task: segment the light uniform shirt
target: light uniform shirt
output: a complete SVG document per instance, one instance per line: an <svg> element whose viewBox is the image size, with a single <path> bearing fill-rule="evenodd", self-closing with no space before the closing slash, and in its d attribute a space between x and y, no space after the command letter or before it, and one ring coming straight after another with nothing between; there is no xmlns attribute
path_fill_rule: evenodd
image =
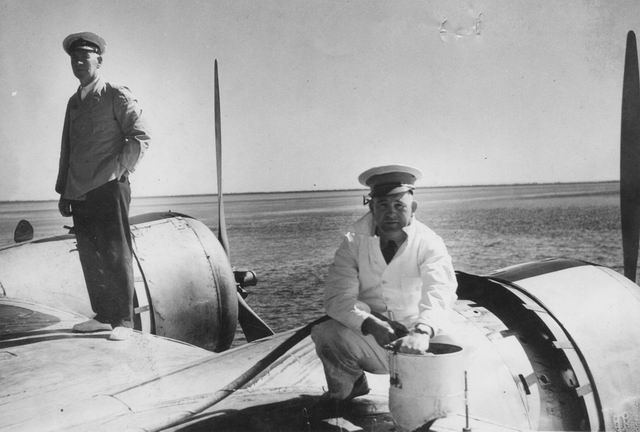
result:
<svg viewBox="0 0 640 432"><path fill-rule="evenodd" d="M150 138L140 107L128 88L110 84L99 77L94 82L76 92L68 101L63 130L58 176L55 189L63 198L75 200L85 199L86 193L128 172L133 172L149 145Z"/></svg>
<svg viewBox="0 0 640 432"><path fill-rule="evenodd" d="M408 239L400 246L393 259L387 265L380 249L380 239L375 233L372 214L368 213L357 221L348 233L337 251L326 282L325 297L325 307L328 315L355 331L360 331L362 322L374 312L378 312L411 328L419 323L431 326L437 334L446 322L446 316L456 298L457 283L451 260L443 240L428 227L414 218L404 230Z"/></svg>

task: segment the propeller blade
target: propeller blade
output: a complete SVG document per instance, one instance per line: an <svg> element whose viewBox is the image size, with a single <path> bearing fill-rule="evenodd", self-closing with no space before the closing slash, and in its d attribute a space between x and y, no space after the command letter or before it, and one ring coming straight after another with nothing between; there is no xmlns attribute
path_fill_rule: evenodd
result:
<svg viewBox="0 0 640 432"><path fill-rule="evenodd" d="M251 342L255 340L270 336L275 334L273 330L255 313L242 297L240 293L238 293L238 300L239 304L238 315L239 322L243 332L248 342Z"/></svg>
<svg viewBox="0 0 640 432"><path fill-rule="evenodd" d="M215 126L216 161L217 167L218 220L219 222L218 231L218 239L226 252L228 257L230 258L230 251L227 234L225 217L224 216L224 207L222 189L222 155L221 132L220 102L218 72L217 58L214 62L214 104Z"/></svg>
<svg viewBox="0 0 640 432"><path fill-rule="evenodd" d="M627 37L623 86L621 122L620 169L620 188L621 222L623 246L624 272L625 276L635 282L636 277L640 228L640 84L636 40L634 32L629 30Z"/></svg>
<svg viewBox="0 0 640 432"><path fill-rule="evenodd" d="M222 185L222 155L221 132L220 99L219 90L218 64L217 59L214 62L214 103L216 156L218 207L218 238L228 257L230 260L230 249L227 234L223 200ZM241 327L248 341L256 340L274 334L273 330L252 310L239 293L237 295L239 308L238 313L238 319Z"/></svg>

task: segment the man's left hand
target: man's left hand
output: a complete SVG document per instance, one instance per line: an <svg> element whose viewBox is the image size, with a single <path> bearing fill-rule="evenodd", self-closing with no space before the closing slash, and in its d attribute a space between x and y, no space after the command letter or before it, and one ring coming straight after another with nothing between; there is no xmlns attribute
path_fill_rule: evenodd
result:
<svg viewBox="0 0 640 432"><path fill-rule="evenodd" d="M63 217L68 217L72 216L72 212L71 201L67 199L61 197L59 200L58 204L58 208L60 213Z"/></svg>
<svg viewBox="0 0 640 432"><path fill-rule="evenodd" d="M424 333L410 332L409 334L387 345L387 347L394 350L395 352L407 354L425 354L429 347L430 341L430 336Z"/></svg>

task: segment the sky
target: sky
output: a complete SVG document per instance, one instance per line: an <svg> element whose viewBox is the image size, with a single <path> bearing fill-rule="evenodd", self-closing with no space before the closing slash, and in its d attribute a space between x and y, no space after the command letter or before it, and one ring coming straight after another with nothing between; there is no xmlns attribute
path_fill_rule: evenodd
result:
<svg viewBox="0 0 640 432"><path fill-rule="evenodd" d="M101 72L107 81L128 86L137 97L150 126L151 146L131 178L133 196L190 195L216 193L213 99L213 63L219 62L223 154L222 171L224 193L349 189L359 188L357 174L373 166L397 163L408 164L423 170L424 177L417 186L440 186L617 180L619 173L620 113L625 40L628 30L640 31L640 3L635 0L600 1L548 0L222 0L0 0L0 200L46 200L59 198L54 190L66 102L79 86L61 42L70 32L93 31L108 41Z"/></svg>

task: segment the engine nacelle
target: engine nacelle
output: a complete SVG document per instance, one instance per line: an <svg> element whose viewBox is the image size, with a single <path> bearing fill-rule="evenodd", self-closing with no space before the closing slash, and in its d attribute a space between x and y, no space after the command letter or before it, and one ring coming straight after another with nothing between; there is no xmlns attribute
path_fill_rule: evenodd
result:
<svg viewBox="0 0 640 432"><path fill-rule="evenodd" d="M216 351L222 351L230 346L234 338L238 314L238 301L234 274L226 254L216 237L203 223L187 216L170 213L143 214L130 219L134 243L135 311L135 327L143 331L179 340ZM0 250L0 288L5 296L19 298L88 316L93 316L79 259L74 235L65 235L17 244Z"/></svg>

